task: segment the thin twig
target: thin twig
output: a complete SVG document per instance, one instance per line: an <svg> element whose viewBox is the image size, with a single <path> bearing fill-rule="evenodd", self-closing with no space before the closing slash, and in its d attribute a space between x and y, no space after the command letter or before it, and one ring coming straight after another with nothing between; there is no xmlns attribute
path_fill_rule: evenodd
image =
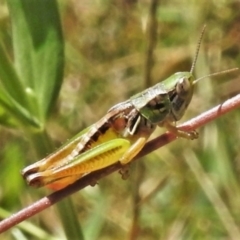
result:
<svg viewBox="0 0 240 240"><path fill-rule="evenodd" d="M93 172L80 179L73 184L59 191L53 193L48 196L41 199L31 205L12 215L8 218L1 221L0 224L0 233L5 231L23 221L31 217L66 197L76 192L110 174L116 171L121 169L121 163L116 163L116 164L101 170ZM179 128L186 130L193 130L202 126L239 107L240 107L240 93L221 104L182 124ZM147 143L143 149L134 160L134 161L139 158L175 140L176 136L168 132L158 137Z"/></svg>

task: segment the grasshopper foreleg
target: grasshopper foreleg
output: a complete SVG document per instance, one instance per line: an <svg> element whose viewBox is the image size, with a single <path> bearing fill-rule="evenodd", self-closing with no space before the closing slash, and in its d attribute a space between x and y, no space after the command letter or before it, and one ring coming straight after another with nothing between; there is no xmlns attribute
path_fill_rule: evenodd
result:
<svg viewBox="0 0 240 240"><path fill-rule="evenodd" d="M198 132L194 131L195 130L191 131L185 131L180 129L176 126L175 126L170 122L164 122L164 127L166 127L168 131L172 132L174 134L178 137L180 137L193 140L198 138Z"/></svg>
<svg viewBox="0 0 240 240"><path fill-rule="evenodd" d="M146 143L153 130L155 129L155 125L153 125L141 116L137 110L133 110L130 115L128 122L126 131L127 131L132 143L131 147L127 150L119 160L120 162L123 166L121 170L119 171L122 176L123 179L126 179L128 177L129 173L128 169L128 165L135 156L139 153Z"/></svg>
<svg viewBox="0 0 240 240"><path fill-rule="evenodd" d="M132 159L137 155L144 146L145 145L147 140L149 136L143 136L139 138L138 138L136 142L131 146L119 160L122 165L123 165L120 171L119 172L124 180L128 178L129 176L129 164L130 164Z"/></svg>

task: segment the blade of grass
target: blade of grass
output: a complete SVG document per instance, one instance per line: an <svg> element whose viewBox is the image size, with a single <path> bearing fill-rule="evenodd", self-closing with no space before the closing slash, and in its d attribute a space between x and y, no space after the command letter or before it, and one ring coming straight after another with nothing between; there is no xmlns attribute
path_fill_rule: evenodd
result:
<svg viewBox="0 0 240 240"><path fill-rule="evenodd" d="M240 232L231 214L226 205L217 191L210 177L206 174L204 170L198 161L196 157L192 151L185 151L184 154L186 161L190 168L192 170L195 177L199 184L202 188L209 200L212 204L220 219L221 220L223 225L227 231L229 235L229 238L233 240L238 239L240 239Z"/></svg>

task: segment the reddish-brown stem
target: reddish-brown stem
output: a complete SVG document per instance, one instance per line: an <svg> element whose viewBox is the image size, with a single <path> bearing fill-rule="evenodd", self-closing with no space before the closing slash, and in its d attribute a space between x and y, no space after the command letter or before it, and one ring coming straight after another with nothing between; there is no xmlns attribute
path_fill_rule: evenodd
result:
<svg viewBox="0 0 240 240"><path fill-rule="evenodd" d="M31 217L54 204L64 198L75 192L80 190L89 185L91 185L100 179L121 168L121 164L118 163L106 168L89 174L77 181L73 184L59 191L53 193L41 199L29 206L16 213L5 219L0 222L0 233L5 231L23 221ZM186 130L193 130L200 127L213 120L228 112L240 107L240 93L221 104L182 124L179 128ZM165 145L175 140L177 138L171 133L166 133L158 137L147 143L143 149L134 160L135 160Z"/></svg>

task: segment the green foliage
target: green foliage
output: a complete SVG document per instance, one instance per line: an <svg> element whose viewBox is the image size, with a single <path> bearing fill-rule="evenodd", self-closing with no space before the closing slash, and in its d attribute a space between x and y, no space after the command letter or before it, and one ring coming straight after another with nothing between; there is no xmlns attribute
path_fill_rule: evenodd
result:
<svg viewBox="0 0 240 240"><path fill-rule="evenodd" d="M3 209L13 213L27 206L46 194L45 190L33 189L25 184L18 172L25 166L36 160L36 152L43 157L52 150L49 134L55 145L59 145L84 128L101 118L111 106L142 90L145 85L144 72L148 34L146 27L148 20L149 1L58 1L62 25L60 25L56 2L48 0L8 0L9 14L4 3L0 4L0 12L5 13L0 20L0 124L0 155L1 173L0 202ZM239 207L240 189L239 110L228 114L199 130L200 136L198 140L192 141L181 139L166 147L162 148L131 166L129 179L123 182L118 173L101 180L97 186L87 188L71 197L73 201L78 220L67 215L66 222L81 223L84 239L230 239L239 237L240 212ZM239 12L239 3L235 1L171 1L161 2L157 12L157 40L151 77L152 84L160 81L177 71L189 71L197 40L203 25L208 24L195 71L196 78L213 72L239 66L240 57L238 28ZM199 83L192 102L183 120L195 116L230 97L240 92L239 79L234 73L210 80L206 79ZM3 235L4 239L48 239L53 238L64 239L64 231L57 213L51 209L29 220L28 232L23 226L7 232ZM63 70L63 44L61 27L64 33L66 55L65 60L65 78L61 89ZM47 235L30 230L36 227ZM6 217L1 210L1 217Z"/></svg>
<svg viewBox="0 0 240 240"><path fill-rule="evenodd" d="M9 115L18 120L21 125L31 126L40 129L44 128L45 122L49 112L53 105L59 92L62 81L63 69L63 63L62 36L60 23L55 1L28 1L30 0L21 1L9 0L8 3L11 19L14 62L10 57L3 44L0 47L1 60L0 65L1 90L0 94L1 100L1 105Z"/></svg>

